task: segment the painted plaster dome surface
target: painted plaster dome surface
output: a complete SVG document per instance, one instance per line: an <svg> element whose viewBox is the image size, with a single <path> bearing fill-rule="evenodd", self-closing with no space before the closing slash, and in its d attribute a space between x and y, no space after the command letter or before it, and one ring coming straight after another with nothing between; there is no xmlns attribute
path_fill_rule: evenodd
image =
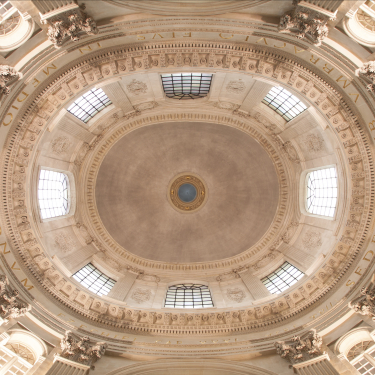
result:
<svg viewBox="0 0 375 375"><path fill-rule="evenodd" d="M170 262L201 262L228 258L246 250L260 240L271 224L276 211L279 199L278 178L272 161L261 145L250 136L241 131L224 125L182 122L151 125L134 131L120 139L109 151L102 163L97 178L95 190L96 203L101 220L109 233L119 244L130 252L148 259ZM207 202L200 211L185 213L174 210L167 197L170 180L183 172L195 174L205 181L207 188ZM197 196L195 188L190 184L192 189L193 199Z"/></svg>

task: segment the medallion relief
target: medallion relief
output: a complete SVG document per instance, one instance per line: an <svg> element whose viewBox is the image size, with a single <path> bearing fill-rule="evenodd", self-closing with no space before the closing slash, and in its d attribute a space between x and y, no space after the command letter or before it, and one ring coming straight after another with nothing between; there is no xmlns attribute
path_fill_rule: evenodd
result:
<svg viewBox="0 0 375 375"><path fill-rule="evenodd" d="M148 89L147 85L145 83L135 79L134 79L126 86L128 91L134 95L138 96L138 95L146 93Z"/></svg>
<svg viewBox="0 0 375 375"><path fill-rule="evenodd" d="M242 289L238 288L228 288L226 292L227 297L232 301L239 303L240 303L246 298L246 294Z"/></svg>
<svg viewBox="0 0 375 375"><path fill-rule="evenodd" d="M302 243L305 249L311 251L309 250L314 250L318 248L322 245L322 238L321 233L317 231L310 230L306 232L302 238Z"/></svg>
<svg viewBox="0 0 375 375"><path fill-rule="evenodd" d="M151 291L147 289L141 288L137 288L132 292L131 297L131 299L135 301L135 302L139 304L149 301L151 297Z"/></svg>

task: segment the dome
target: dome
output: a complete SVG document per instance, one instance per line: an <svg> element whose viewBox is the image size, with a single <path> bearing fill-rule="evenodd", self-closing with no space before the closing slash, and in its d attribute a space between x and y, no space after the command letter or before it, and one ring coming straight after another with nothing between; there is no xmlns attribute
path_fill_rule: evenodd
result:
<svg viewBox="0 0 375 375"><path fill-rule="evenodd" d="M349 5L339 1L185 1L143 2L112 0L89 2L59 1L0 2L0 22L9 37L29 25L30 31L13 46L1 48L2 62L0 67L2 166L0 313L2 331L0 372L17 371L52 375L96 372L104 375L213 373L228 374L342 374L375 370L373 330L374 306L373 202L374 198L374 68L371 32L373 1ZM359 28L367 27L365 42Z"/></svg>

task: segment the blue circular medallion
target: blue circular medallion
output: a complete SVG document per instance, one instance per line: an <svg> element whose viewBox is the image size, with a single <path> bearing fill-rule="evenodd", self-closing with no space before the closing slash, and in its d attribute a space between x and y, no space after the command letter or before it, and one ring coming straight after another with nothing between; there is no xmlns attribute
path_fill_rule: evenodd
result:
<svg viewBox="0 0 375 375"><path fill-rule="evenodd" d="M181 185L178 190L178 195L181 200L186 203L192 202L196 197L197 196L197 192L196 187L189 183L184 183L186 184Z"/></svg>

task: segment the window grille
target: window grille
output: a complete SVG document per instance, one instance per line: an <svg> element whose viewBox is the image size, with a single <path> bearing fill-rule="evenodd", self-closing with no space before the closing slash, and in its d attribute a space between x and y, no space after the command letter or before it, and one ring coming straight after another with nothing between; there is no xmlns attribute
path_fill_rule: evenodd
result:
<svg viewBox="0 0 375 375"><path fill-rule="evenodd" d="M371 375L375 375L375 362L374 358L375 356L374 341L364 341L357 344L350 349L347 355L347 357L350 362L354 367L360 374Z"/></svg>
<svg viewBox="0 0 375 375"><path fill-rule="evenodd" d="M292 265L288 262L283 263L277 270L262 279L262 281L271 294L278 294L284 291L294 284L304 276L304 273Z"/></svg>
<svg viewBox="0 0 375 375"><path fill-rule="evenodd" d="M33 353L26 346L19 343L9 343L4 346L15 353L26 361L32 365L35 363L35 359Z"/></svg>
<svg viewBox="0 0 375 375"><path fill-rule="evenodd" d="M8 348L7 346L0 346L0 367L1 371L6 371L5 374L10 375L22 375L26 373L31 367L32 369L32 364L28 362Z"/></svg>
<svg viewBox="0 0 375 375"><path fill-rule="evenodd" d="M63 173L42 169L40 172L38 188L38 200L42 219L46 219L64 215L68 213L69 203L68 177Z"/></svg>
<svg viewBox="0 0 375 375"><path fill-rule="evenodd" d="M165 303L165 307L182 308L204 308L213 307L213 303L210 291L208 286L199 284L178 284L169 287L167 293Z"/></svg>
<svg viewBox="0 0 375 375"><path fill-rule="evenodd" d="M108 106L112 103L102 89L93 88L84 94L75 101L68 109L69 112L82 121L86 123L98 113Z"/></svg>
<svg viewBox="0 0 375 375"><path fill-rule="evenodd" d="M355 14L355 18L358 23L365 29L370 32L375 32L375 17L374 19L375 11L375 2L370 0L368 0L363 4L362 4Z"/></svg>
<svg viewBox="0 0 375 375"><path fill-rule="evenodd" d="M179 73L177 74L163 74L161 75L164 91L169 99L170 98L182 100L202 98L206 96L209 92L212 79L212 74L202 73Z"/></svg>
<svg viewBox="0 0 375 375"><path fill-rule="evenodd" d="M74 274L73 278L79 282L85 287L94 293L100 296L108 294L114 285L116 281L107 276L100 271L94 266L90 263L89 263Z"/></svg>
<svg viewBox="0 0 375 375"><path fill-rule="evenodd" d="M284 118L287 122L291 120L307 109L307 107L295 96L284 88L275 86L271 89L262 102L271 108Z"/></svg>
<svg viewBox="0 0 375 375"><path fill-rule="evenodd" d="M347 359L350 361L351 361L355 358L361 354L362 354L369 348L373 345L374 345L374 342L372 341L363 341L353 346L349 351L347 355Z"/></svg>
<svg viewBox="0 0 375 375"><path fill-rule="evenodd" d="M337 177L336 168L332 167L330 168L320 169L309 173L307 176L307 198L306 202L307 206L307 211L313 214L330 217L334 216L337 203Z"/></svg>

